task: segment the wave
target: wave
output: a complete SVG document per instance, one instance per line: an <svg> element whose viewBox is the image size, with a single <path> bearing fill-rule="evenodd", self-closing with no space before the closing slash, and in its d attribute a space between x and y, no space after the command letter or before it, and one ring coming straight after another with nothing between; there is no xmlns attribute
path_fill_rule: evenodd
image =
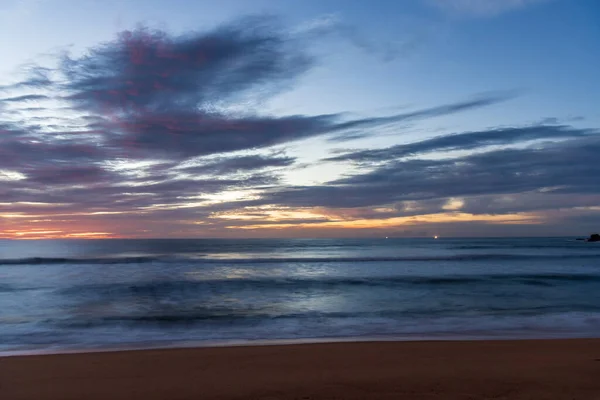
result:
<svg viewBox="0 0 600 400"><path fill-rule="evenodd" d="M534 250L541 249L562 249L571 250L575 249L580 250L584 249L593 251L599 249L594 245L584 241L573 241L562 244L558 244L554 243L542 244L514 243L504 243L482 244L474 244L450 246L449 249L456 250L492 250L521 249L530 249ZM583 244L583 246L579 246L579 244Z"/></svg>
<svg viewBox="0 0 600 400"><path fill-rule="evenodd" d="M0 293L7 292L11 292L16 290L17 289L12 286L4 284L0 284Z"/></svg>
<svg viewBox="0 0 600 400"><path fill-rule="evenodd" d="M0 259L0 265L36 265L69 264L132 264L147 263L161 260L161 257L149 256L141 256L137 257L115 257L93 258L74 258L52 257L35 257L16 259Z"/></svg>
<svg viewBox="0 0 600 400"><path fill-rule="evenodd" d="M113 316L107 321L96 319L79 320L75 319L44 321L52 327L52 331L33 332L25 335L21 333L0 333L0 357L3 351L23 350L25 354L31 354L32 350L41 352L121 350L125 347L133 349L147 348L263 344L282 344L333 341L419 340L524 339L598 337L600 326L600 311L553 311L547 310L540 314L512 315L480 314L475 315L405 316L350 315L342 321L336 317L345 317L327 313L317 317L317 322L307 317L302 324L294 325L294 329L289 329L289 320L285 318L268 318L247 323L243 321L225 321L221 324L203 320L202 314L177 315L176 319L160 314ZM323 318L333 324L322 324ZM165 318L173 323L161 323ZM144 322L136 322L139 316Z"/></svg>
<svg viewBox="0 0 600 400"><path fill-rule="evenodd" d="M440 261L474 261L497 260L543 259L584 258L582 259L595 258L600 258L600 254L548 255L502 254L454 254L456 255L422 256L360 257L297 257L275 258L254 258L232 259L201 259L202 262L219 263L250 264L269 263L313 263L332 262L341 263L364 262L417 262Z"/></svg>
<svg viewBox="0 0 600 400"><path fill-rule="evenodd" d="M292 278L281 278L247 279L243 278L202 280L179 280L141 283L135 284L103 284L74 286L63 290L59 293L68 296L108 296L112 298L125 297L160 297L170 294L183 294L187 296L200 295L211 292L215 287L224 292L251 290L281 290L285 291L302 290L327 290L352 287L396 288L400 287L409 288L414 286L442 288L446 286L475 285L518 285L554 287L571 283L600 283L600 275L594 274L488 274L484 275L417 276L403 276L356 278L348 278L344 277L320 279Z"/></svg>
<svg viewBox="0 0 600 400"><path fill-rule="evenodd" d="M533 255L525 254L457 254L453 255L427 256L353 257L294 257L252 258L217 258L157 256L119 257L89 258L53 258L37 257L17 259L0 259L0 265L36 265L69 264L137 264L157 262L171 263L176 262L196 263L243 264L288 263L323 263L328 262L343 263L366 262L417 262L440 261L482 261L495 260L499 261L506 260L547 259L589 259L600 258L600 254L558 254L554 255L546 254Z"/></svg>
<svg viewBox="0 0 600 400"><path fill-rule="evenodd" d="M281 320L323 321L328 320L349 320L362 321L368 324L369 320L381 323L382 319L411 322L411 325L421 325L424 321L431 320L454 319L468 318L475 322L479 319L493 319L498 320L505 319L536 318L561 313L588 313L598 318L600 317L600 306L588 306L579 306L576 311L564 306L533 307L529 308L492 307L480 310L477 314L466 315L453 309L425 310L420 309L408 310L388 310L349 312L326 312L322 311L290 312L265 309L247 310L233 308L229 309L212 309L208 308L179 313L152 313L109 315L87 318L72 318L60 320L48 320L44 322L65 328L92 328L101 326L121 324L136 325L158 325L175 326L195 324L200 322L218 325L222 323L230 325L234 323L240 327L246 323L249 328L262 320L276 321Z"/></svg>

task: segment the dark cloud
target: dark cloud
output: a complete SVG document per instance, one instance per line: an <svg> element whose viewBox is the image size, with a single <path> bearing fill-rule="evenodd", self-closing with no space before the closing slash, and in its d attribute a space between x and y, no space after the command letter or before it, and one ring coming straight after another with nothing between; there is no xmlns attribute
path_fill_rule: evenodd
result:
<svg viewBox="0 0 600 400"><path fill-rule="evenodd" d="M544 139L551 140L582 137L596 133L592 130L576 129L568 126L550 125L542 125L538 126L504 128L441 136L422 141L375 150L366 150L350 153L328 158L327 161L353 161L362 162L391 160L423 153L458 150L471 150L486 146L499 145L506 145Z"/></svg>
<svg viewBox="0 0 600 400"><path fill-rule="evenodd" d="M37 184L52 185L62 185L66 184L70 185L77 184L88 184L102 181L108 178L109 172L98 166L86 166L78 167L76 166L60 167L35 169L27 173L26 177L27 181Z"/></svg>
<svg viewBox="0 0 600 400"><path fill-rule="evenodd" d="M131 120L120 120L118 126L123 134L111 136L110 145L127 151L132 157L143 158L154 156L184 158L228 152L263 148L326 133L334 124L334 116L318 116L312 117L296 116L276 118L261 117L239 118L227 118L223 116L212 116L196 113L142 114ZM109 124L103 128L109 130L114 127Z"/></svg>
<svg viewBox="0 0 600 400"><path fill-rule="evenodd" d="M534 191L543 191L547 193L582 193L593 194L600 193L600 182L597 178L600 168L596 160L600 145L599 136L585 130L580 130L580 135L573 129L572 135L585 137L560 143L545 143L522 149L505 149L448 159L423 159L395 161L395 153L391 151L390 161L367 172L346 177L318 187L295 187L271 193L264 202L301 207L323 207L340 208L378 206L404 201L419 201L457 197L524 193ZM431 148L426 141L424 145L415 144L416 148ZM477 142L481 142L479 136L475 136Z"/></svg>
<svg viewBox="0 0 600 400"><path fill-rule="evenodd" d="M101 112L111 111L137 113L194 111L223 100L230 100L252 89L277 86L296 77L310 66L310 59L267 20L252 19L221 27L210 32L176 36L170 36L164 32L145 29L122 32L117 40L92 49L86 56L79 58L66 57L63 61L61 71L68 78L65 88L71 93L70 98L85 108Z"/></svg>
<svg viewBox="0 0 600 400"><path fill-rule="evenodd" d="M256 188L276 183L278 178L269 170L291 165L295 159L288 157L270 157L265 155L220 157L191 168L175 168L183 158L262 147L323 133L333 124L334 116L295 116L276 118L264 116L236 116L216 111L214 106L231 104L249 94L271 94L291 82L310 66L311 60L304 50L266 20L250 19L203 33L196 33L175 37L162 32L145 29L122 33L116 40L94 48L81 58L64 57L58 70L28 66L26 80L1 88L7 91L37 89L56 92L74 107L59 107L61 112L84 111L84 116L63 117L64 123L49 122L51 118L30 116L24 121L0 122L0 169L5 176L0 201L58 204L71 210L133 210L155 205L176 207L186 201L226 190ZM159 168L145 168L146 177L133 179L125 170L109 166L128 161L160 161ZM0 104L46 99L44 94L19 92L20 96L6 97ZM210 176L205 179L182 179L181 174ZM46 110L21 109L20 112ZM22 177L15 181L14 173Z"/></svg>
<svg viewBox="0 0 600 400"><path fill-rule="evenodd" d="M0 99L0 102L11 103L25 102L32 101L45 100L49 99L49 97L45 95L33 94L28 94L30 95L25 95L21 96L5 98Z"/></svg>
<svg viewBox="0 0 600 400"><path fill-rule="evenodd" d="M467 212L475 214L491 214L504 213L527 212L536 212L550 210L566 210L576 207L596 207L600 202L600 194L568 194L536 192L519 193L512 195L488 195L466 198L461 209Z"/></svg>
<svg viewBox="0 0 600 400"><path fill-rule="evenodd" d="M2 140L12 140L13 137L25 134L27 131L23 130L21 126L11 122L4 122L0 121L0 144ZM0 117L2 116L0 113Z"/></svg>
<svg viewBox="0 0 600 400"><path fill-rule="evenodd" d="M13 170L25 170L33 168L50 169L61 166L70 165L92 164L101 162L106 160L106 155L102 149L92 143L88 143L84 142L80 143L65 141L62 144L61 141L41 141L34 138L12 137L14 138L4 137L4 140L0 139L0 168L5 168Z"/></svg>
<svg viewBox="0 0 600 400"><path fill-rule="evenodd" d="M344 120L342 115L285 116L247 115L241 116L226 110L250 98L270 95L288 86L312 65L304 39L283 32L271 19L247 19L206 32L175 36L160 31L141 29L121 33L117 40L92 48L85 56L64 58L56 74L64 77L60 84L50 83L48 87L62 89L65 98L82 111L89 113L87 130L105 132L105 145L112 149L125 149L127 157L144 158L155 156L184 158L233 151L262 148L319 135L337 134L340 139L346 131L355 136L357 129L367 131L382 125L395 124L403 121L445 115L490 105L508 99L510 95L491 95L468 101L385 117ZM38 73L45 77L46 70Z"/></svg>
<svg viewBox="0 0 600 400"><path fill-rule="evenodd" d="M270 157L262 155L254 155L250 156L246 156L226 158L222 158L212 162L200 165L182 169L182 172L189 174L199 174L226 175L241 172L257 170L267 168L284 167L292 165L296 159L291 157Z"/></svg>

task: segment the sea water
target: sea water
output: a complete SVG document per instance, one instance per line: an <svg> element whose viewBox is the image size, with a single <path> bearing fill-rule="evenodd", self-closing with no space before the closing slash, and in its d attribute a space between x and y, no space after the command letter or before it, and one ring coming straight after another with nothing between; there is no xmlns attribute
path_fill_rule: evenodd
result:
<svg viewBox="0 0 600 400"><path fill-rule="evenodd" d="M96 348L170 346L184 343L211 344L270 340L419 339L585 337L600 336L600 243L589 243L567 238L414 239L376 238L372 239L122 240L0 241L0 351L91 349Z"/></svg>

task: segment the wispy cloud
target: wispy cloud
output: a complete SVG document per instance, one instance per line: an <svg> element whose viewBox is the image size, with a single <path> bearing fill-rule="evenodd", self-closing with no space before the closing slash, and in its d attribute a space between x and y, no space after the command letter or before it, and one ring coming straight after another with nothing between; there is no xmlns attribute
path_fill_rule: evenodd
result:
<svg viewBox="0 0 600 400"><path fill-rule="evenodd" d="M373 150L364 150L336 156L326 159L330 161L347 161L364 162L375 161L379 162L403 158L409 156L420 155L435 152L440 152L473 150L483 147L508 145L538 140L556 140L577 138L597 134L595 130L575 129L569 126L553 125L538 125L525 127L502 128L473 132L445 135L423 141L402 145L398 145L383 149Z"/></svg>
<svg viewBox="0 0 600 400"><path fill-rule="evenodd" d="M50 98L47 95L31 94L30 95L26 95L14 97L4 98L0 98L0 103L4 102L5 103L27 102L31 101L46 100Z"/></svg>
<svg viewBox="0 0 600 400"><path fill-rule="evenodd" d="M550 1L551 0L424 0L429 4L444 11L459 15L478 17L489 17L535 5Z"/></svg>
<svg viewBox="0 0 600 400"><path fill-rule="evenodd" d="M371 38L368 32L364 32L355 26L346 22L339 14L325 14L304 22L295 27L291 32L305 39L313 41L322 40L327 37L341 39L346 42L366 53L377 57L385 62L393 61L408 56L423 44L428 33L426 29L422 29L418 33L414 33L403 37L382 41Z"/></svg>

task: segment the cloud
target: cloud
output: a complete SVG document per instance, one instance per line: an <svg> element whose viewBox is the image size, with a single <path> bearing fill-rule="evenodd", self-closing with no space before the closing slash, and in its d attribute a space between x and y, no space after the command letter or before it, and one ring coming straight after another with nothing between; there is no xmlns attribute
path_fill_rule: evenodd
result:
<svg viewBox="0 0 600 400"><path fill-rule="evenodd" d="M383 206L405 201L426 201L440 199L541 192L549 196L553 194L600 194L600 181L596 178L599 171L595 157L600 148L600 137L597 132L562 127L558 132L573 139L561 142L546 142L522 148L502 149L449 158L435 159L396 159L400 156L407 155L406 151L395 147L381 150L379 154L358 152L348 157L372 163L373 167L366 172L356 173L321 186L305 187L292 187L271 193L264 202L295 207L316 207L343 208ZM449 136L447 140L437 139L412 144L409 152L437 149L442 148L447 149L450 144L454 150L460 143L464 149L472 149L483 142L489 144L485 134L478 133L465 136ZM542 135L539 130L528 128L521 132L520 138L528 139L554 136ZM513 141L520 136L511 130ZM572 207L577 205L577 198L573 197ZM497 132L491 132L492 137L497 138Z"/></svg>
<svg viewBox="0 0 600 400"><path fill-rule="evenodd" d="M0 102L9 103L24 102L42 100L46 100L50 97L43 95L29 94L31 95L26 95L8 98L4 98L0 99Z"/></svg>
<svg viewBox="0 0 600 400"><path fill-rule="evenodd" d="M50 87L54 83L51 77L53 71L49 68L36 65L28 65L22 67L23 72L26 76L26 78L10 84L4 85L0 85L0 92L4 92L14 90Z"/></svg>
<svg viewBox="0 0 600 400"><path fill-rule="evenodd" d="M247 18L207 31L176 35L144 28L120 33L114 40L92 47L82 56L61 56L56 68L27 67L25 79L4 87L0 110L0 236L7 225L35 231L104 232L138 236L219 236L260 227L273 236L279 228L318 235L321 228L343 235L342 228L376 230L378 225L392 229L397 224L433 224L435 219L465 223L470 215L479 222L500 223L503 215L511 221L539 221L539 217L523 217L515 213L550 211L560 208L589 207L600 197L595 159L600 147L596 130L580 129L548 119L545 124L465 132L379 149L366 149L329 156L325 162L359 163L362 168L347 170L345 176L317 186L287 186L282 174L298 166L299 155L290 154L289 143L316 137L336 142L378 135L383 129L492 106L514 98L515 92L493 93L461 101L385 116L349 117L347 113L318 115L271 115L257 111L261 107L247 107L293 86L316 62L310 52L311 35L285 31L273 19ZM44 101L44 107L20 107L37 100ZM458 156L443 154L454 151L464 152Z"/></svg>
<svg viewBox="0 0 600 400"><path fill-rule="evenodd" d="M291 157L270 157L263 155L252 155L250 156L245 156L226 158L221 158L214 161L199 165L182 169L182 172L189 174L202 174L225 175L247 171L261 170L267 168L286 167L291 165L295 162L295 158Z"/></svg>
<svg viewBox="0 0 600 400"><path fill-rule="evenodd" d="M16 91L18 95L4 97L0 104L17 103L50 98L34 91L52 92L63 104L54 108L20 109L23 120L0 120L0 170L8 176L23 176L10 182L2 200L77 204L78 208L97 207L115 208L126 202L132 207L147 206L149 202L178 204L187 197L253 185L258 186L277 181L270 169L291 165L295 160L290 157L270 157L265 155L225 156L221 153L260 148L325 133L336 126L336 116L300 116L276 117L253 115L238 116L228 112L226 108L249 96L270 95L292 82L311 66L311 57L270 20L249 18L210 31L177 36L142 28L121 33L117 39L90 49L85 56L75 58L65 55L56 69L27 66L24 79L1 89L6 92ZM110 169L110 165L123 160L161 162L164 168L146 171L155 182L134 182L133 188L121 183L131 179L123 170ZM176 168L180 162L203 155L220 155L215 161L188 164L186 168ZM222 179L182 179L186 174L222 175ZM54 117L36 116L33 112L61 114L61 123L50 122ZM227 177L244 172L243 180ZM260 171L260 176L253 176L251 171ZM144 193L154 194L152 201ZM1 116L9 115L4 107Z"/></svg>
<svg viewBox="0 0 600 400"><path fill-rule="evenodd" d="M151 156L185 158L231 151L260 148L322 134L336 128L338 116L292 116L276 118L256 115L239 116L226 112L231 106L250 97L274 93L306 71L311 66L311 57L307 55L305 49L266 19L246 19L208 32L171 36L164 32L145 29L122 32L116 40L91 49L88 54L79 58L65 56L57 72L65 78L59 86L65 92L65 96L80 110L103 117L89 124L88 129L105 131L106 148L125 149L128 156L145 158Z"/></svg>
<svg viewBox="0 0 600 400"><path fill-rule="evenodd" d="M456 14L477 17L484 17L493 16L512 11L550 1L548 0L426 0L426 3L438 8L444 11Z"/></svg>
<svg viewBox="0 0 600 400"><path fill-rule="evenodd" d="M83 167L73 166L62 167L58 166L50 169L46 167L42 169L33 169L30 171L25 170L27 181L36 184L42 184L52 186L68 184L68 185L77 184L87 184L96 182L100 182L106 179L109 173L99 166L81 166Z"/></svg>
<svg viewBox="0 0 600 400"><path fill-rule="evenodd" d="M336 142L340 142L368 136L367 128L412 121L422 119L433 118L467 111L488 106L509 100L515 97L515 93L496 93L477 97L466 101L457 102L395 115L387 117L368 118L345 122L333 127L330 131L343 131L335 136L331 137L330 141ZM363 129L363 132L357 134L356 129Z"/></svg>
<svg viewBox="0 0 600 400"><path fill-rule="evenodd" d="M238 98L253 90L269 91L305 72L311 65L310 57L266 19L249 19L221 27L213 31L179 36L173 36L161 31L142 29L122 32L117 40L91 49L88 55L78 58L64 57L61 72L68 78L64 88L72 93L70 98L84 108L102 112L123 112L131 114L157 112L206 110L216 103Z"/></svg>
<svg viewBox="0 0 600 400"><path fill-rule="evenodd" d="M367 132L380 126L461 112L497 103L513 96L505 94L494 94L467 101L392 116L349 120L340 114L274 116L247 113L243 115L232 112L238 104L252 98L271 95L286 87L311 67L312 61L305 41L283 31L270 19L249 18L209 31L176 36L160 31L142 28L120 33L117 39L92 48L83 57L64 56L57 70L29 68L31 77L15 85L62 92L62 98L77 111L86 113L87 123L76 132L101 135L101 142L96 142L113 156L142 159L151 158L175 158L180 160L219 153L259 149L317 136L336 134L339 141L347 134L355 135L357 128ZM24 99L41 98L41 95L28 94L16 98Z"/></svg>
<svg viewBox="0 0 600 400"><path fill-rule="evenodd" d="M83 164L93 164L101 162L106 159L106 155L102 149L90 143L76 143L68 141L49 141L45 142L35 138L29 137L24 137L24 131L11 131L13 137L11 138L6 132L4 137L0 140L0 168L23 170L36 166L44 168L51 168L58 165Z"/></svg>
<svg viewBox="0 0 600 400"><path fill-rule="evenodd" d="M487 146L509 145L523 142L546 139L546 140L567 139L582 137L598 133L592 130L576 129L568 126L552 125L537 125L539 126L504 128L440 136L427 140L375 150L364 150L328 158L327 161L351 161L362 162L392 160L404 157L433 152L460 150L472 150Z"/></svg>
<svg viewBox="0 0 600 400"><path fill-rule="evenodd" d="M4 122L0 121L0 144L2 139L7 140L11 140L13 137L22 135L27 132L19 125L12 122ZM0 118L4 115L0 114ZM0 152L2 149L0 146Z"/></svg>
<svg viewBox="0 0 600 400"><path fill-rule="evenodd" d="M305 22L296 27L292 32L297 35L305 39L316 41L321 40L328 37L333 38L339 38L366 53L379 58L385 62L393 61L401 57L405 57L409 55L423 43L426 35L422 32L418 35L407 36L401 39L382 41L373 40L369 36L362 32L355 26L348 23L344 22L340 15L336 14L325 14Z"/></svg>

